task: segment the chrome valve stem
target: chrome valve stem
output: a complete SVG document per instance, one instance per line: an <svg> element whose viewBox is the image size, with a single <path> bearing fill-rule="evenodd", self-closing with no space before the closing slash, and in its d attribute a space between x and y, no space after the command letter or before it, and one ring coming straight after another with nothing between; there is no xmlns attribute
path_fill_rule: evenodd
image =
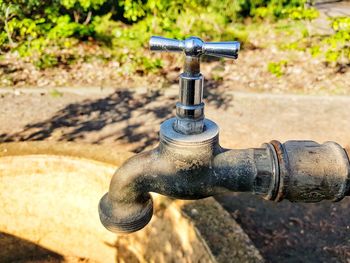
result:
<svg viewBox="0 0 350 263"><path fill-rule="evenodd" d="M176 120L174 123L173 127L177 132L188 135L193 134L199 134L203 132L205 128L204 121L204 113L203 92L204 78L200 71L200 55L206 55L220 57L232 58L236 59L238 56L238 52L241 45L237 42L212 42L214 43L203 42L200 38L194 37L190 37L183 41L159 37L151 37L150 42L150 48L152 51L175 52L185 52L185 57L184 72L180 76L179 84L180 88L179 93L179 100L176 105Z"/></svg>

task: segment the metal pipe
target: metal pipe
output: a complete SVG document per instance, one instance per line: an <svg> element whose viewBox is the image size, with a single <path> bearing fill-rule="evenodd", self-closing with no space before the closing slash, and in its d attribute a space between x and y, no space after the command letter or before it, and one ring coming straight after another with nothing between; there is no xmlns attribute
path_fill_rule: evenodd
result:
<svg viewBox="0 0 350 263"><path fill-rule="evenodd" d="M275 148L279 164L280 178L278 193L275 200L278 201L285 199L295 202L318 202L324 200L338 201L344 198L349 191L350 185L350 168L348 155L344 149L338 144L334 142L328 142L321 144L311 141L289 141L283 144L273 140L271 143Z"/></svg>

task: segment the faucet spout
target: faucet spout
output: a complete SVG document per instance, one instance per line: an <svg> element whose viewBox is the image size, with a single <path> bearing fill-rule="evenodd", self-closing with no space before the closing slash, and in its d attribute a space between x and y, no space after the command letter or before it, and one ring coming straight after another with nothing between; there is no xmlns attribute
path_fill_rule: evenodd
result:
<svg viewBox="0 0 350 263"><path fill-rule="evenodd" d="M144 227L151 220L153 213L153 204L152 199L143 182L148 173L155 172L154 165L155 164L154 159L157 154L157 149L147 152L141 153L132 157L123 164L116 172L113 176L110 184L109 191L101 199L99 205L99 210L100 220L107 229L113 232L120 233L125 233L134 232Z"/></svg>

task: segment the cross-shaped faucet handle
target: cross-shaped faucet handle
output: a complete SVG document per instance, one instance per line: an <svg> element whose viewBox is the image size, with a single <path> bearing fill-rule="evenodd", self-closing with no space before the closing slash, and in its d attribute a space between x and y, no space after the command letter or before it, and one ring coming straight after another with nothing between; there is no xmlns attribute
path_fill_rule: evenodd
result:
<svg viewBox="0 0 350 263"><path fill-rule="evenodd" d="M237 59L240 47L240 43L235 41L227 42L205 42L197 37L190 37L184 40L178 40L155 36L152 36L149 43L151 51L170 52L183 52L185 55L184 72L180 74L179 91L179 100L176 106L176 120L173 126L177 132L188 135L201 133L205 130L204 123L203 82L204 84L204 78L200 71L200 56L204 55Z"/></svg>
<svg viewBox="0 0 350 263"><path fill-rule="evenodd" d="M196 37L190 37L184 40L178 40L161 37L156 36L152 36L149 43L151 51L176 52L185 52L186 56L197 57L204 55L219 57L231 58L236 59L240 48L240 43L236 41L222 42L203 42L200 38Z"/></svg>

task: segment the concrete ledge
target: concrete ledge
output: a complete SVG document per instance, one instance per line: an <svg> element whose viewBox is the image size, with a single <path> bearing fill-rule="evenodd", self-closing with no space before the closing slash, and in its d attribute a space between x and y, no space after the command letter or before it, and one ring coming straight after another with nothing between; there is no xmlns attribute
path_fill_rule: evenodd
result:
<svg viewBox="0 0 350 263"><path fill-rule="evenodd" d="M241 262L263 262L263 259L248 237L230 215L212 198L195 201L183 201L170 199L159 195L154 195L155 211L150 224L142 230L130 235L123 236L113 234L104 229L98 219L97 206L100 197L107 191L110 179L115 169L133 154L106 150L106 147L71 143L31 142L0 144L0 205L2 209L0 217L0 258L5 261L32 260L48 260L52 262L73 261L78 259L91 260L98 262Z"/></svg>
<svg viewBox="0 0 350 263"><path fill-rule="evenodd" d="M250 239L240 226L222 206L213 198L208 198L202 200L187 202L182 206L182 210L185 216L191 219L199 234L207 245L211 253L217 262L264 262L263 258Z"/></svg>

